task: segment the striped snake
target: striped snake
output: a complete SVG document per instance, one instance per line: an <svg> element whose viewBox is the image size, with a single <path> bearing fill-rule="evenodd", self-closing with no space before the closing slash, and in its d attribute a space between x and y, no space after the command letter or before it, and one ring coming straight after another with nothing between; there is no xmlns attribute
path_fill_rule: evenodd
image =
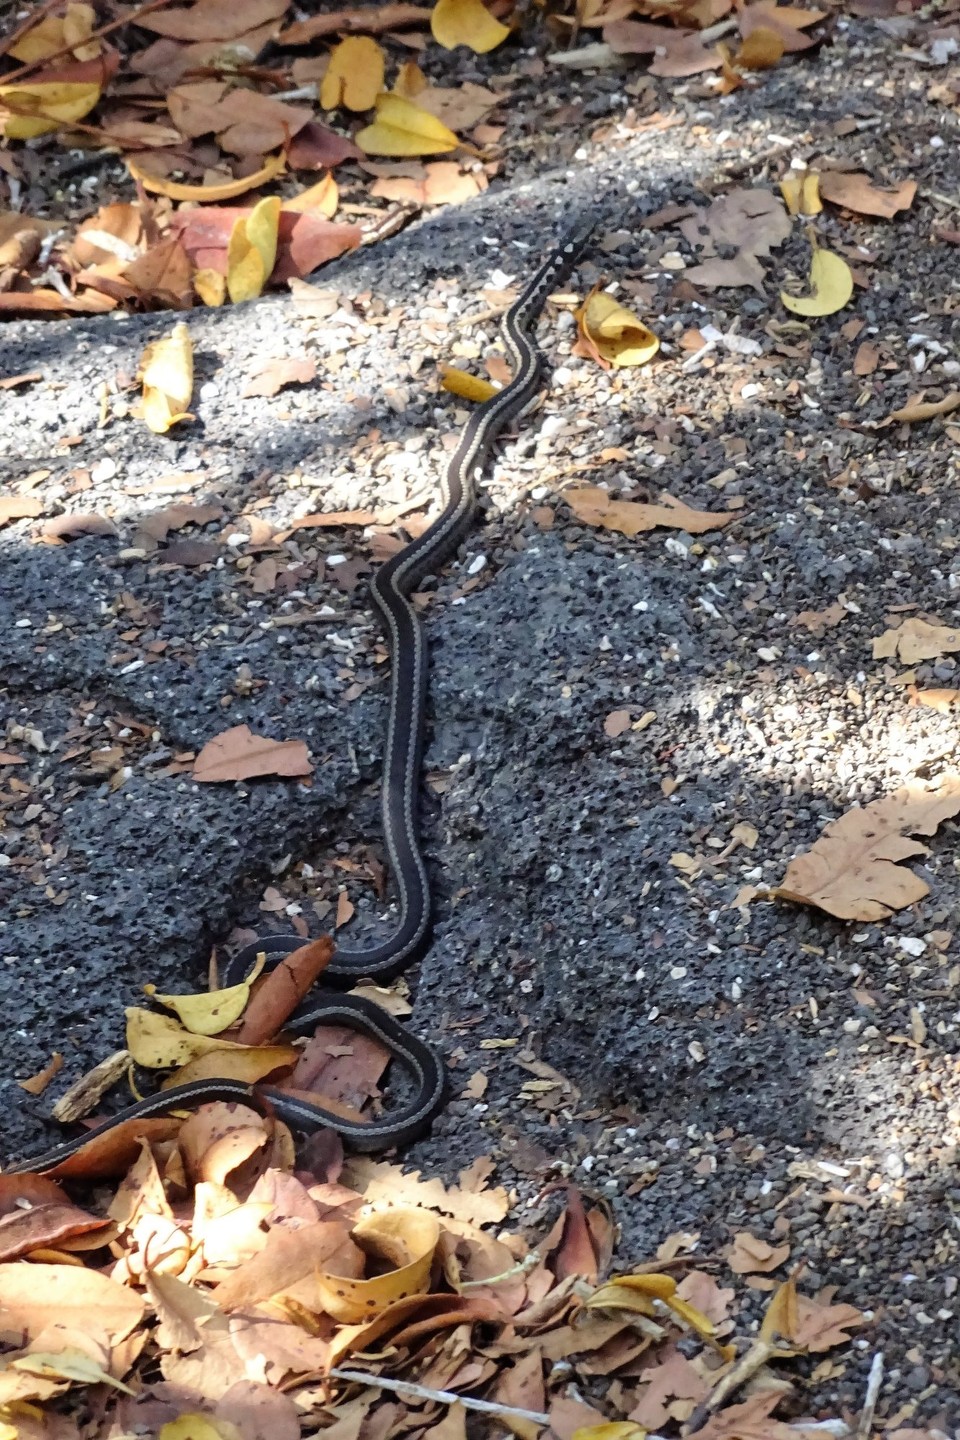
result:
<svg viewBox="0 0 960 1440"><path fill-rule="evenodd" d="M531 336L548 294L567 277L587 243L593 224L581 224L570 230L537 270L502 320L502 338L515 372L508 384L472 412L444 475L442 512L430 526L378 569L371 584L372 598L384 621L392 661L388 723L382 779L382 824L398 901L396 926L386 939L366 949L339 950L326 975L342 986L363 977L383 980L399 973L424 949L432 920L429 884L419 842L418 803L428 685L428 653L424 631L411 599L419 583L458 547L470 528L477 500L477 482L494 441L508 423L521 415L537 391L542 362ZM252 1085L239 1080L209 1078L170 1088L133 1104L93 1130L12 1168L11 1173L49 1171L82 1149L95 1137L131 1120L163 1115L210 1101L238 1101L272 1113L302 1133L328 1127L337 1131L354 1150L375 1151L406 1143L422 1133L444 1101L445 1072L439 1055L374 1003L357 996L320 993L307 998L284 1027L295 1034L312 1033L318 1024L339 1024L379 1041L408 1073L414 1095L389 1114L369 1122L349 1120L316 1103L267 1084ZM226 966L225 985L240 983L263 952L270 970L305 942L299 936L287 933L261 937L239 951Z"/></svg>

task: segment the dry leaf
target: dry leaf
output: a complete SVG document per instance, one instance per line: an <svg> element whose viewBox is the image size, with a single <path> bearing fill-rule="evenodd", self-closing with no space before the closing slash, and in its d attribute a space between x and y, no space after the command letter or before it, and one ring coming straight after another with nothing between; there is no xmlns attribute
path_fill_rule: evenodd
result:
<svg viewBox="0 0 960 1440"><path fill-rule="evenodd" d="M217 783L250 779L257 776L299 777L311 774L313 769L305 742L296 740L278 741L254 735L246 725L239 725L223 733L204 745L194 762L192 778L201 783Z"/></svg>
<svg viewBox="0 0 960 1440"><path fill-rule="evenodd" d="M734 1237L732 1246L726 1254L727 1265L737 1274L767 1273L777 1268L788 1258L790 1249L788 1243L775 1247L747 1232L739 1232Z"/></svg>
<svg viewBox="0 0 960 1440"><path fill-rule="evenodd" d="M203 203L213 203L235 198L270 181L280 175L286 168L286 158L281 154L267 158L261 169L241 178L201 185L170 181L152 175L129 156L124 157L132 178L146 191L163 195L173 200Z"/></svg>
<svg viewBox="0 0 960 1440"><path fill-rule="evenodd" d="M141 359L139 376L143 389L141 408L142 417L147 425L155 434L166 434L175 423L196 418L187 411L193 391L193 351L189 331L186 325L179 321L173 328L169 335L147 346Z"/></svg>
<svg viewBox="0 0 960 1440"><path fill-rule="evenodd" d="M221 990L184 995L160 994L151 983L144 987L146 993L157 1002L176 1013L185 1029L192 1034L210 1036L219 1034L233 1025L243 1012L250 996L251 976L249 980Z"/></svg>
<svg viewBox="0 0 960 1440"><path fill-rule="evenodd" d="M597 286L576 313L580 336L573 353L585 355L596 360L604 369L629 367L643 364L652 359L659 349L659 339L634 315Z"/></svg>
<svg viewBox="0 0 960 1440"><path fill-rule="evenodd" d="M330 936L323 936L292 951L264 978L247 1008L243 1023L238 1033L238 1041L245 1045L259 1045L277 1033L329 964L336 949Z"/></svg>
<svg viewBox="0 0 960 1440"><path fill-rule="evenodd" d="M583 523L613 530L629 537L662 526L684 530L694 535L726 526L735 515L697 511L666 493L661 496L661 504L613 500L607 491L599 487L586 486L565 490L562 496L578 519Z"/></svg>
<svg viewBox="0 0 960 1440"><path fill-rule="evenodd" d="M88 80L33 80L18 84L0 85L0 134L9 139L24 140L34 138L66 126L88 114L99 101L105 77L99 62L93 62L94 68L101 71L99 78Z"/></svg>
<svg viewBox="0 0 960 1440"><path fill-rule="evenodd" d="M0 527L18 519L35 517L43 513L44 503L37 497L28 495L18 496L0 496Z"/></svg>
<svg viewBox="0 0 960 1440"><path fill-rule="evenodd" d="M757 257L769 255L771 247L781 245L790 233L790 218L781 202L768 190L735 189L714 200L710 206L683 220L679 228L690 245L706 258L702 264L686 269L685 278L693 284L707 287L751 285L763 294L764 273ZM718 247L736 247L737 253L731 259L718 255Z"/></svg>
<svg viewBox="0 0 960 1440"><path fill-rule="evenodd" d="M477 54L487 53L502 43L510 33L510 29L494 18L480 0L437 0L431 15L431 30L434 38L444 49L454 49L462 44Z"/></svg>
<svg viewBox="0 0 960 1440"><path fill-rule="evenodd" d="M377 1265L378 1274L368 1279L354 1279L322 1273L318 1274L318 1288L324 1311L339 1322L353 1324L374 1319L393 1302L427 1292L434 1254L440 1237L440 1226L436 1216L422 1209L399 1207L390 1210L377 1212L357 1222L350 1237Z"/></svg>
<svg viewBox="0 0 960 1440"><path fill-rule="evenodd" d="M282 388L294 384L309 384L316 378L316 362L311 358L289 358L262 361L255 366L251 378L241 392L241 398L264 397L276 395Z"/></svg>
<svg viewBox="0 0 960 1440"><path fill-rule="evenodd" d="M960 812L960 774L948 773L937 782L929 784L916 781L864 807L855 807L828 826L811 850L790 861L781 886L771 892L776 897L815 906L843 920L874 921L889 918L890 914L922 899L930 891L926 881L897 862L927 853L927 847L908 836L933 834L942 822Z"/></svg>
<svg viewBox="0 0 960 1440"><path fill-rule="evenodd" d="M844 259L831 251L818 248L813 254L809 279L809 284L813 293L807 297L794 297L781 290L780 299L784 306L792 312L809 317L820 317L834 314L845 306L852 297L854 285L852 272Z"/></svg>
<svg viewBox="0 0 960 1440"><path fill-rule="evenodd" d="M385 68L384 54L378 43L368 36L348 36L340 41L331 54L320 88L320 103L323 109L330 110L341 106L356 113L372 109L383 87Z"/></svg>
<svg viewBox="0 0 960 1440"><path fill-rule="evenodd" d="M255 299L261 294L274 268L277 256L278 234L281 205L280 198L274 196L263 199L255 205L248 215L238 219L233 226L227 248L227 292L234 303Z"/></svg>
<svg viewBox="0 0 960 1440"><path fill-rule="evenodd" d="M507 1213L509 1204L506 1191L501 1188L490 1190L463 1189L453 1186L447 1189L439 1179L421 1180L419 1171L404 1173L400 1167L361 1156L349 1156L344 1169L344 1183L351 1185L364 1196L365 1203L375 1208L400 1204L431 1208L460 1221L481 1225L499 1223Z"/></svg>
<svg viewBox="0 0 960 1440"><path fill-rule="evenodd" d="M426 110L397 95L381 94L376 101L376 120L358 132L355 137L356 144L367 154L401 157L447 153L456 149L460 143L455 134Z"/></svg>
<svg viewBox="0 0 960 1440"><path fill-rule="evenodd" d="M955 391L950 393L940 401L932 402L917 402L909 404L891 413L889 419L898 422L909 422L922 421L942 415L950 413L960 407L960 391Z"/></svg>
<svg viewBox="0 0 960 1440"><path fill-rule="evenodd" d="M797 215L810 216L821 212L822 208L819 196L819 176L816 172L790 170L778 183L789 213L793 216Z"/></svg>
<svg viewBox="0 0 960 1440"><path fill-rule="evenodd" d="M483 403L498 393L498 388L483 378L449 366L442 366L440 371L442 388L450 393L475 403Z"/></svg>
<svg viewBox="0 0 960 1440"><path fill-rule="evenodd" d="M860 172L827 171L820 176L820 192L823 198L832 203L862 214L891 219L902 210L910 208L916 195L917 185L913 180L902 181L895 189L885 190L873 185L868 175Z"/></svg>
<svg viewBox="0 0 960 1440"><path fill-rule="evenodd" d="M898 626L890 628L872 642L873 659L898 657L904 664L910 666L960 650L960 630L937 624L932 624L918 617L909 617Z"/></svg>
<svg viewBox="0 0 960 1440"><path fill-rule="evenodd" d="M17 1082L19 1086L29 1094L36 1096L40 1096L63 1067L63 1056L58 1052L54 1052L50 1062L35 1075L29 1079Z"/></svg>

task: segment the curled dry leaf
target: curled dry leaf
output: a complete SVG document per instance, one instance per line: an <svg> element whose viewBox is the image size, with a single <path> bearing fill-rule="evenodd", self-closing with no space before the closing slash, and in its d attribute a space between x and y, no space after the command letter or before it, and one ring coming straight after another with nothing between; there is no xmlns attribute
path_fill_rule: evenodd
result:
<svg viewBox="0 0 960 1440"><path fill-rule="evenodd" d="M819 175L814 172L800 172L791 169L779 182L780 188L784 201L791 216L801 215L807 217L820 213L822 209L819 193Z"/></svg>
<svg viewBox="0 0 960 1440"><path fill-rule="evenodd" d="M960 407L960 391L953 391L939 401L929 402L916 401L890 413L890 421L908 423L926 420L950 413Z"/></svg>
<svg viewBox="0 0 960 1440"><path fill-rule="evenodd" d="M221 990L184 995L161 994L153 985L144 986L145 992L158 1003L175 1012L186 1030L195 1035L211 1036L219 1034L235 1023L243 1012L250 997L251 979Z"/></svg>
<svg viewBox="0 0 960 1440"><path fill-rule="evenodd" d="M484 54L499 46L510 34L509 28L494 18L480 0L437 0L431 15L431 29L434 39L444 48L453 49L460 45L464 45L475 53Z"/></svg>
<svg viewBox="0 0 960 1440"><path fill-rule="evenodd" d="M576 313L580 337L573 352L593 359L605 369L631 367L646 363L658 352L660 341L634 314L597 286Z"/></svg>
<svg viewBox="0 0 960 1440"><path fill-rule="evenodd" d="M245 1045L258 1045L277 1033L329 964L334 954L334 942L330 936L323 936L316 940L300 946L285 957L263 980L247 1008L243 1024L238 1033L238 1040Z"/></svg>
<svg viewBox="0 0 960 1440"><path fill-rule="evenodd" d="M783 305L793 313L810 317L820 317L834 314L848 304L853 294L854 282L850 268L842 257L829 250L817 249L812 258L809 280L812 295L805 297L796 297L781 291L780 298Z"/></svg>
<svg viewBox="0 0 960 1440"><path fill-rule="evenodd" d="M562 497L582 523L612 530L629 537L648 531L660 526L684 530L693 535L724 527L734 519L734 515L697 511L666 493L661 496L661 503L653 504L641 502L615 500L601 487L586 486L565 490Z"/></svg>
<svg viewBox="0 0 960 1440"><path fill-rule="evenodd" d="M179 321L169 335L147 346L142 356L139 376L143 389L141 408L142 417L147 425L155 434L166 434L175 423L196 418L188 410L193 388L193 349L188 327Z"/></svg>
<svg viewBox="0 0 960 1440"><path fill-rule="evenodd" d="M864 807L855 807L828 826L811 850L791 860L781 885L770 893L778 898L815 906L838 918L862 921L880 921L929 894L927 882L898 862L927 853L927 847L909 836L934 834L940 823L960 812L960 774L950 772L931 785L916 781Z"/></svg>
<svg viewBox="0 0 960 1440"><path fill-rule="evenodd" d="M311 774L313 769L305 742L296 740L276 741L254 735L246 725L239 725L223 733L204 745L194 763L192 778L199 783L219 783L249 779L258 776L300 777Z"/></svg>
<svg viewBox="0 0 960 1440"><path fill-rule="evenodd" d="M318 1278L323 1310L338 1321L353 1324L374 1319L395 1301L427 1292L433 1259L440 1236L439 1220L431 1212L416 1208L398 1207L391 1210L377 1212L359 1221L350 1237L368 1257L379 1263L377 1274L371 1278L353 1279L321 1273Z"/></svg>
<svg viewBox="0 0 960 1440"><path fill-rule="evenodd" d="M211 184L197 185L171 181L152 175L128 156L124 158L133 179L146 191L163 195L172 200L202 203L214 203L235 198L257 188L282 174L286 167L285 157L281 154L268 158L260 170L243 177Z"/></svg>
<svg viewBox="0 0 960 1440"><path fill-rule="evenodd" d="M55 1051L49 1062L36 1074L28 1079L17 1082L20 1087L29 1094L35 1096L40 1096L63 1067L63 1056Z"/></svg>
<svg viewBox="0 0 960 1440"><path fill-rule="evenodd" d="M498 393L498 387L483 378L450 366L441 366L441 388L452 394L475 403L483 403Z"/></svg>

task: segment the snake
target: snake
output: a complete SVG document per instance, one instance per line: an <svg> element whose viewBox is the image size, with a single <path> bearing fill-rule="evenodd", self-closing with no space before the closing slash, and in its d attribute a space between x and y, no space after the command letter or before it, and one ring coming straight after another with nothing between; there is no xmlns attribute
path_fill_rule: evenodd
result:
<svg viewBox="0 0 960 1440"><path fill-rule="evenodd" d="M508 383L472 411L442 478L442 511L430 525L378 568L370 584L371 598L382 619L391 659L388 717L381 785L382 828L396 895L396 919L390 935L365 949L339 949L323 977L342 987L363 978L382 981L397 975L425 950L432 922L431 889L420 845L418 802L425 732L430 660L425 633L412 599L420 583L458 549L471 527L485 462L503 428L523 414L537 393L543 362L532 335L548 295L567 278L586 246L595 222L579 219L563 234L503 316L500 335L514 371ZM446 1073L441 1056L380 1006L360 995L311 992L284 1025L285 1032L310 1035L319 1024L344 1026L381 1043L409 1077L412 1095L389 1113L369 1121L351 1119L313 1100L270 1084L211 1077L173 1086L140 1100L77 1137L10 1167L7 1173L42 1173L53 1170L99 1137L127 1122L166 1115L214 1101L238 1102L275 1116L302 1134L330 1127L354 1150L371 1153L406 1144L422 1135L445 1101ZM225 966L224 985L239 984L262 955L267 973L306 942L289 932L262 936L238 950Z"/></svg>

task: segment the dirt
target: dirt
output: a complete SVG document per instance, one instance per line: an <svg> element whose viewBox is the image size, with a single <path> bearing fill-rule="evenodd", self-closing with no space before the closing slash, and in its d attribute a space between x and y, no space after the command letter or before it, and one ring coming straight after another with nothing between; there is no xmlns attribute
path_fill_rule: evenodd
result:
<svg viewBox="0 0 960 1440"><path fill-rule="evenodd" d="M696 1230L708 1256L740 1229L789 1244L809 1286L833 1286L872 1321L843 1360L818 1371L817 1404L856 1412L876 1350L887 1363L878 1416L887 1424L960 1426L960 1373L956 1360L960 1122L957 826L944 824L920 865L930 897L882 924L845 923L780 902L732 903L743 885L770 885L843 809L952 764L956 716L913 703L902 665L871 656L892 611L957 623L960 564L957 434L945 421L875 428L912 394L956 387L960 305L955 246L934 237L960 207L957 112L925 95L945 73L914 58L936 16L837 21L829 45L718 101L693 81L651 81L635 69L583 74L550 63L535 28L509 57L520 78L509 107L505 175L484 195L326 268L314 282L355 303L318 322L283 297L186 316L197 355L197 422L159 438L120 413L101 427L101 386L134 374L144 343L170 330L170 314L4 326L2 373L42 372L43 380L5 393L0 442L7 479L48 471L35 490L51 507L110 515L118 534L42 545L30 520L0 530L3 744L28 758L2 786L0 992L6 1032L4 1153L19 1156L54 1139L47 1096L30 1101L15 1084L62 1051L60 1087L122 1044L122 1012L148 980L174 991L203 980L209 948L239 926L324 922L345 884L362 923L376 907L370 854L379 854L377 779L385 716L384 655L363 589L370 547L362 530L299 531L280 554L288 588L256 594L234 525L255 514L279 528L306 511L394 505L431 488L464 413L434 380L458 343L484 354L496 330L480 291L526 274L570 212L595 211L598 238L570 291L612 279L664 343L652 367L606 374L571 353L573 317L554 306L539 333L554 373L542 407L506 444L486 481L484 511L462 554L426 591L433 669L424 830L438 907L434 944L413 983L414 1026L447 1054L454 1098L408 1162L449 1176L486 1153L535 1224L545 1182L565 1176L613 1203L625 1256L647 1255L673 1230ZM820 233L833 246L855 247L863 285L842 315L791 326L776 291L810 264L802 225L766 265L766 293L724 289L691 299L672 257L695 263L674 222L647 230L642 219L666 205L698 205L732 185L771 184L791 162L825 156L920 188L913 208L890 223L833 211ZM644 500L666 491L704 510L741 505L729 528L698 537L660 530L631 540L578 525L561 497L571 477ZM272 737L305 739L318 765L312 781L197 786L182 756L240 722ZM184 565L136 546L140 516L178 501L214 500L224 516L183 537L217 544L212 563ZM240 398L255 359L307 353L318 359L318 381L269 399ZM759 342L759 358L720 350L698 367L679 340L704 323ZM445 76L489 82L508 62L499 54L449 61ZM915 687L952 687L958 663L951 656L915 667ZM841 600L843 619L815 634L795 617ZM853 354L865 339L884 348L872 375L853 375ZM603 720L621 708L642 723L610 739ZM168 475L186 476L179 494L148 488ZM44 750L8 727L38 728Z"/></svg>

